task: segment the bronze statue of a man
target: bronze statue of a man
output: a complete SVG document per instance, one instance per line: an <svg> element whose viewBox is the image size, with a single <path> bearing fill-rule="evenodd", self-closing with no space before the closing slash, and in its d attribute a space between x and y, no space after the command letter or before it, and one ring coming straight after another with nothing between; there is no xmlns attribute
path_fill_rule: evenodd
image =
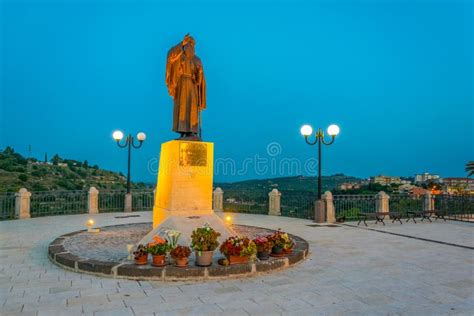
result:
<svg viewBox="0 0 474 316"><path fill-rule="evenodd" d="M206 86L203 68L201 61L195 54L195 41L188 33L181 42L170 49L167 56L166 75L166 84L170 95L174 100L174 107L173 126L172 130L181 134L181 138L192 140L200 140L200 111L206 108Z"/></svg>

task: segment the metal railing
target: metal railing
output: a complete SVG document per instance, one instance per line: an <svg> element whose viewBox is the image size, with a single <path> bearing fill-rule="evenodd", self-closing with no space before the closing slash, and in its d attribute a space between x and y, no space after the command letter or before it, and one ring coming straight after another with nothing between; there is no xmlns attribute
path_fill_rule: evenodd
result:
<svg viewBox="0 0 474 316"><path fill-rule="evenodd" d="M440 212L448 219L463 221L474 221L474 195L464 195L460 196L454 195L435 195L434 198L434 202L435 210Z"/></svg>
<svg viewBox="0 0 474 316"><path fill-rule="evenodd" d="M335 209L336 219L341 220L348 221L352 221L357 220L360 212L372 213L376 211L376 195L364 195L334 195L333 200Z"/></svg>
<svg viewBox="0 0 474 316"><path fill-rule="evenodd" d="M419 195L401 194L392 194L389 198L389 212L399 212L402 218L406 218L409 211L414 212L419 212L423 210L423 196Z"/></svg>
<svg viewBox="0 0 474 316"><path fill-rule="evenodd" d="M227 212L252 213L255 214L268 214L268 192L242 191L226 191L224 197L223 206L223 210Z"/></svg>
<svg viewBox="0 0 474 316"><path fill-rule="evenodd" d="M314 219L314 202L316 199L316 193L311 191L282 191L281 199L280 203L281 209L281 215L284 216L300 218L307 219Z"/></svg>
<svg viewBox="0 0 474 316"><path fill-rule="evenodd" d="M132 211L150 211L153 209L154 203L154 191L152 190L133 190L132 192L131 190L132 196Z"/></svg>
<svg viewBox="0 0 474 316"><path fill-rule="evenodd" d="M36 217L54 215L62 215L88 213L88 191L45 191L43 192L35 192L31 195L30 204L30 211L31 217Z"/></svg>
<svg viewBox="0 0 474 316"><path fill-rule="evenodd" d="M120 212L124 210L125 204L125 198L126 190L100 190L98 198L98 205L99 213L114 212Z"/></svg>
<svg viewBox="0 0 474 316"><path fill-rule="evenodd" d="M15 217L15 193L11 192L7 192L5 193L0 193L0 220L14 219Z"/></svg>

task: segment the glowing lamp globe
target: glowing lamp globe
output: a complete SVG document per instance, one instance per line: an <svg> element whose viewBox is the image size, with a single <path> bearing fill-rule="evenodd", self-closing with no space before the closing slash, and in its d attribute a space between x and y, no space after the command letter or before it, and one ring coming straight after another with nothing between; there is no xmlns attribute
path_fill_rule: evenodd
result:
<svg viewBox="0 0 474 316"><path fill-rule="evenodd" d="M304 136L310 136L312 134L313 130L311 126L309 125L303 125L300 130L301 134Z"/></svg>
<svg viewBox="0 0 474 316"><path fill-rule="evenodd" d="M340 130L338 126L333 124L328 127L327 132L330 136L337 136L339 134Z"/></svg>
<svg viewBox="0 0 474 316"><path fill-rule="evenodd" d="M138 140L142 142L143 140L144 142L146 138L146 134L142 132L139 132L136 137L137 137Z"/></svg>
<svg viewBox="0 0 474 316"><path fill-rule="evenodd" d="M113 136L114 140L119 141L122 139L123 139L123 133L120 131L118 130L114 132L112 136Z"/></svg>

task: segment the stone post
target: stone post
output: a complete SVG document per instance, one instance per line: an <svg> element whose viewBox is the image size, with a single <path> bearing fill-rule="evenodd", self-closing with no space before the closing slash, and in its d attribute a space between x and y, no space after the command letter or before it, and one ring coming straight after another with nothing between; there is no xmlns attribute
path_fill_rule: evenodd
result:
<svg viewBox="0 0 474 316"><path fill-rule="evenodd" d="M376 196L376 212L384 213L388 213L389 211L389 195L384 192L385 191L380 191Z"/></svg>
<svg viewBox="0 0 474 316"><path fill-rule="evenodd" d="M125 195L125 199L124 212L132 212L132 194L130 193L126 193Z"/></svg>
<svg viewBox="0 0 474 316"><path fill-rule="evenodd" d="M219 187L217 187L213 192L213 210L216 212L222 212L223 210L223 199L224 191Z"/></svg>
<svg viewBox="0 0 474 316"><path fill-rule="evenodd" d="M326 219L326 215L325 217L326 211L326 207L325 202L322 198L321 200L316 200L314 203L314 222L319 223L325 223Z"/></svg>
<svg viewBox="0 0 474 316"><path fill-rule="evenodd" d="M88 213L91 214L97 214L99 213L98 206L98 199L99 191L94 187L90 187L89 191L88 192Z"/></svg>
<svg viewBox="0 0 474 316"><path fill-rule="evenodd" d="M18 193L15 193L15 217L21 219L27 219L31 217L30 212L30 201L31 193L25 188L21 188Z"/></svg>
<svg viewBox="0 0 474 316"><path fill-rule="evenodd" d="M431 210L429 211L434 210L434 199L430 191L426 191L425 195L424 193L423 204L423 210L426 211Z"/></svg>
<svg viewBox="0 0 474 316"><path fill-rule="evenodd" d="M269 199L269 213L267 214L271 215L280 216L281 214L281 192L280 192L275 188L270 192L268 193Z"/></svg>
<svg viewBox="0 0 474 316"><path fill-rule="evenodd" d="M331 223L331 224L336 222L335 211L335 209L333 201L333 196L331 192L327 191L322 195L322 199L325 203L325 220L327 223Z"/></svg>

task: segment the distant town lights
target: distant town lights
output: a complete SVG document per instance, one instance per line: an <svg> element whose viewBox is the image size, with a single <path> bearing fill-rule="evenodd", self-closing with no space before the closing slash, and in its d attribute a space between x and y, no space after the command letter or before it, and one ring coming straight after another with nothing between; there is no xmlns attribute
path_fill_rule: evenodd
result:
<svg viewBox="0 0 474 316"><path fill-rule="evenodd" d="M119 141L124 138L122 137L124 136L122 132L119 130L115 131L114 130L112 137L113 135L114 140Z"/></svg>

